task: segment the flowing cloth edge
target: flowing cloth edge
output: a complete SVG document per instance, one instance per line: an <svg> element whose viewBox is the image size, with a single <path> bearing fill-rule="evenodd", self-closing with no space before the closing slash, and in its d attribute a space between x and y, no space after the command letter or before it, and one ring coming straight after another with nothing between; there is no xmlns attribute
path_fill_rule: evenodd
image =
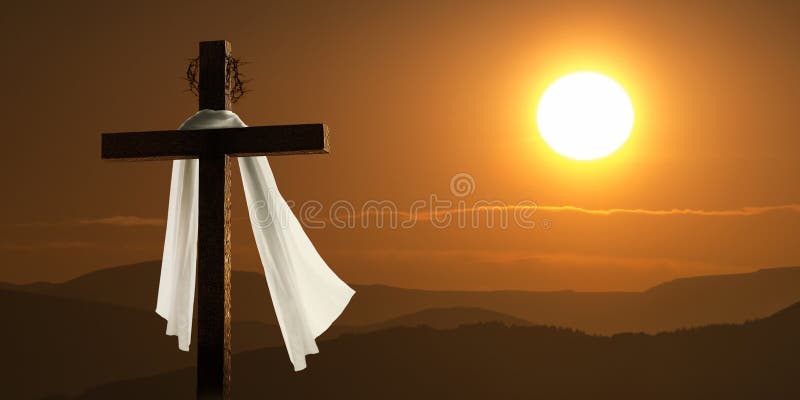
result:
<svg viewBox="0 0 800 400"><path fill-rule="evenodd" d="M179 348L184 351L189 351L193 310L196 267L197 231L198 160L175 160L173 166L167 228L162 264L156 313L167 321L166 335L178 336ZM303 235L298 235L302 244L308 246L324 268L320 269L323 280L328 280L329 290L337 290L335 298L326 298L325 316L321 322L318 314L315 323L302 329L311 334L310 343L293 349L290 345L295 337L281 316L281 301L275 301L276 291L270 281L268 263L263 262L266 252L259 245L259 250L273 303L287 351L296 371L306 368L305 356L319 351L314 340L327 330L336 319L342 314L356 292L337 277L322 259L300 226L293 214L289 211L290 218ZM206 129L247 126L231 111L201 110L183 123L179 129L183 130ZM271 179L272 187L284 206L289 208L278 191L266 157L239 157L240 167L244 159L263 159L266 168L260 171ZM302 320L311 312L301 297L293 304ZM257 226L251 217L251 224L258 244ZM174 242L183 238L183 247L179 247ZM177 293L179 285L183 285L183 293ZM178 207L181 212L174 209L176 204L183 205ZM185 204L193 198L194 203ZM243 168L242 179L246 178ZM272 271L278 270L272 264ZM307 337L300 339L310 342ZM195 244L187 246L187 241ZM311 308L319 306L318 302ZM184 250L176 252L176 248Z"/></svg>

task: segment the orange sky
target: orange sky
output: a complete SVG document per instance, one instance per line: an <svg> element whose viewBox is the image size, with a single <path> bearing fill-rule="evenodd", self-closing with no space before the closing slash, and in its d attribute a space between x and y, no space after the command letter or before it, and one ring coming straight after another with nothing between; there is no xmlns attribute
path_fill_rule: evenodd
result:
<svg viewBox="0 0 800 400"><path fill-rule="evenodd" d="M228 39L235 55L244 58L252 92L233 108L248 125L323 122L332 128L332 155L273 157L271 162L285 197L296 202L319 201L326 213L337 200L360 206L370 200L389 200L406 212L415 200L436 198L466 201L536 202L536 228L436 228L421 220L412 230L368 227L311 229L309 234L332 268L350 283L381 283L422 288L638 290L672 277L799 264L800 136L797 131L800 99L800 4L793 2L606 2L472 2L335 2L226 2L222 14L214 2L161 3L153 1L124 4L79 1L48 6L20 4L0 15L0 37L6 56L0 66L5 143L0 173L5 190L0 199L0 281L62 280L90 270L160 257L168 197L170 163L109 163L99 160L99 132L173 129L197 109L181 77L200 40ZM574 162L553 153L536 134L534 116L537 98L556 77L579 70L593 70L613 77L629 91L637 113L632 139L616 154L595 162ZM260 270L239 180L234 179L234 268ZM450 191L450 177L467 172L476 184L471 195L457 198Z"/></svg>

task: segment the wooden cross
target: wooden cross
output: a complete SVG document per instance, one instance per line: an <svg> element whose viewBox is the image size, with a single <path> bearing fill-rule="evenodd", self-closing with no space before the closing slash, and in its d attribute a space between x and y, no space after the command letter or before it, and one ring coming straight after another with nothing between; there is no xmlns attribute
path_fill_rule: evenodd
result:
<svg viewBox="0 0 800 400"><path fill-rule="evenodd" d="M198 326L197 361L197 399L226 399L230 398L231 356L231 322L230 203L230 156L244 156L329 153L328 128L323 124L300 125L267 126L189 131L157 131L102 134L102 158L109 160L150 160L199 159L199 206L197 266ZM230 43L226 41L208 41L199 43L199 109L231 110L231 77L225 73L230 54Z"/></svg>

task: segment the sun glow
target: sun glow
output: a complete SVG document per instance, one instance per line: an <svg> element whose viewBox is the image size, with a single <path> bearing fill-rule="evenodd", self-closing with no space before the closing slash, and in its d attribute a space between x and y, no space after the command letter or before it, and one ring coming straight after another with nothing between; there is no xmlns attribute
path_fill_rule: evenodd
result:
<svg viewBox="0 0 800 400"><path fill-rule="evenodd" d="M611 79L601 74L590 72L579 72L562 77L549 86L540 100L537 111L537 122L542 138L553 150L562 155L577 160L592 160L606 156L614 152L626 142L633 127L634 111L630 98L622 87Z"/></svg>

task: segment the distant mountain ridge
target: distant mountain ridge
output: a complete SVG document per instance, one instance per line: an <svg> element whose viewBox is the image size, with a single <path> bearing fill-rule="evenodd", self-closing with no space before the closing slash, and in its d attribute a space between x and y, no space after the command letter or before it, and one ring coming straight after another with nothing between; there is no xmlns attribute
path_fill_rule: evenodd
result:
<svg viewBox="0 0 800 400"><path fill-rule="evenodd" d="M46 395L74 394L90 386L176 370L194 365L194 354L178 352L175 338L164 336L165 323L154 311L158 280L158 263L151 262L94 272L60 284L0 285L0 310L5 326L15 328L0 330L0 341L14 344L4 354L13 364L6 363L0 374L0 385L11 398L39 398ZM520 328L542 325L564 326L570 328L585 326L617 327L634 324L655 326L672 324L667 329L707 323L744 321L794 298L800 299L800 268L778 268L743 274L689 278L669 282L640 293L527 292L513 291L481 292L442 292L394 288L380 285L356 286L357 294L345 313L321 338L320 348L328 348L328 341L351 336L359 337L386 330L415 334L431 328L464 332L460 327L471 324L499 323ZM274 346L275 368L289 366L279 330L276 326L264 279L260 274L235 272L233 278L234 314L234 353ZM762 324L782 319L789 324L800 306L794 306L757 323ZM560 338L585 338L585 334L561 328L550 331L538 326L534 332L550 332ZM490 340L506 340L500 332L475 346L497 346ZM587 343L605 343L603 337L592 337ZM674 306L676 318L664 319ZM644 336L621 333L615 336L636 338ZM695 323L680 325L674 322L687 320ZM690 332L716 332L702 329Z"/></svg>
<svg viewBox="0 0 800 400"><path fill-rule="evenodd" d="M390 319L383 322L365 326L371 331L395 327L403 327L426 326L436 329L453 329L463 325L490 322L497 322L512 326L527 326L532 324L528 321L505 314L497 312L474 307L455 307L451 308L432 308L395 318Z"/></svg>
<svg viewBox="0 0 800 400"><path fill-rule="evenodd" d="M767 316L800 300L800 266L764 269L749 273L692 277L669 281L642 292L611 292L439 291L404 289L380 285L355 285L356 294L347 309L336 322L337 326L363 326L381 323L387 320L433 308L478 308L503 314L536 324L570 327L591 333L610 334L621 332L655 332L716 323L736 323ZM154 261L96 271L60 284L7 285L6 288L63 297L90 300L150 311L155 309L160 262ZM234 272L232 280L233 318L240 321L255 321L270 325L276 323L264 278L260 273Z"/></svg>
<svg viewBox="0 0 800 400"><path fill-rule="evenodd" d="M461 326L455 329L437 330L427 327L393 328L366 334L348 335L320 344L325 356L311 356L307 372L295 373L285 366L279 349L263 349L234 355L233 396L237 398L281 398L412 399L431 400L444 398L473 399L506 398L611 399L800 399L799 374L800 304L795 304L769 317L739 325L716 325L654 335L625 333L611 337L595 336L561 328L543 327L511 327L494 323ZM158 398L192 399L194 395L194 368L186 368L174 372L97 387L76 398L81 400Z"/></svg>

